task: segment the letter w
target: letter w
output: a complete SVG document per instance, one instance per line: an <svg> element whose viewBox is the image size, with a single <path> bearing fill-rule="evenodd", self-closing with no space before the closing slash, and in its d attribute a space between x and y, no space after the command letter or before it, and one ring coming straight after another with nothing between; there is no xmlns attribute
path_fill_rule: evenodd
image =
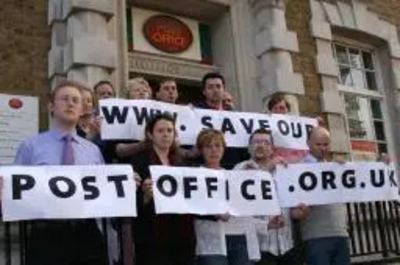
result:
<svg viewBox="0 0 400 265"><path fill-rule="evenodd" d="M110 112L108 107L102 107L102 112L107 123L110 124L114 124L116 119L118 123L123 124L125 123L127 119L129 107L123 107L122 112L121 109L117 106L112 106Z"/></svg>

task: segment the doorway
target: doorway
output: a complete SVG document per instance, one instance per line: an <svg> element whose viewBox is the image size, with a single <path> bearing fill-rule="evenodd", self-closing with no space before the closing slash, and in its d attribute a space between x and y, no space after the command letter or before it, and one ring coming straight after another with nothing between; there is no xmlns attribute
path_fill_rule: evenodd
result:
<svg viewBox="0 0 400 265"><path fill-rule="evenodd" d="M177 102L177 104L184 105L191 104L189 103L195 104L203 100L202 90L202 86L201 81L196 81L176 78L172 78L175 79L178 87L178 91L179 95ZM153 75L143 74L131 72L129 75L130 78L141 77L145 78L148 82L152 90L154 95L157 88L158 88L159 84L162 80L167 77Z"/></svg>

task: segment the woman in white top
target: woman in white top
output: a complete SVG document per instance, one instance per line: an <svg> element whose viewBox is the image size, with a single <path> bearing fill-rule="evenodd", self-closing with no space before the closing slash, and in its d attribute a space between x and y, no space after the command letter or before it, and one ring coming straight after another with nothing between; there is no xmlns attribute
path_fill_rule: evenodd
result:
<svg viewBox="0 0 400 265"><path fill-rule="evenodd" d="M247 222L241 218L234 218L227 215L220 215L216 216L207 216L199 217L195 222L195 228L197 241L196 250L198 257L198 265L251 265L254 263L251 260L259 259L260 255L255 227L251 222ZM223 170L220 163L224 153L225 147L224 135L218 130L208 129L201 132L197 139L197 147L202 156L205 168L219 169Z"/></svg>

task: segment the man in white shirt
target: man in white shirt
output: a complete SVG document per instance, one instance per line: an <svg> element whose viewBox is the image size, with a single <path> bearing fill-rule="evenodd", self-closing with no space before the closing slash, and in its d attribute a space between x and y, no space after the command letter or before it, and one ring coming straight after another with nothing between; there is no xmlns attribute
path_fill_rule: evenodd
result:
<svg viewBox="0 0 400 265"><path fill-rule="evenodd" d="M295 247L294 249L292 229L292 217L290 209L282 209L282 215L278 216L272 216L260 217L261 220L256 222L259 223L258 235L261 252L261 259L257 264L268 265L291 265L302 264L298 251ZM274 171L276 164L285 164L284 159L278 156L274 156L274 152L273 139L271 133L264 129L258 129L250 136L249 143L249 151L252 158L239 164L234 169L256 169L270 171Z"/></svg>

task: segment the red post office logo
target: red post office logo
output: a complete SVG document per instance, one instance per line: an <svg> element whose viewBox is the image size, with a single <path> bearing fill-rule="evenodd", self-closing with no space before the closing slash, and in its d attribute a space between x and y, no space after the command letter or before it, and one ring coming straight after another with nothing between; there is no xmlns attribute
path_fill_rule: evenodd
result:
<svg viewBox="0 0 400 265"><path fill-rule="evenodd" d="M193 34L188 26L178 19L167 15L156 15L149 18L146 22L143 28L144 35L150 44L157 49L169 53L180 53L185 51L190 48L193 42Z"/></svg>

